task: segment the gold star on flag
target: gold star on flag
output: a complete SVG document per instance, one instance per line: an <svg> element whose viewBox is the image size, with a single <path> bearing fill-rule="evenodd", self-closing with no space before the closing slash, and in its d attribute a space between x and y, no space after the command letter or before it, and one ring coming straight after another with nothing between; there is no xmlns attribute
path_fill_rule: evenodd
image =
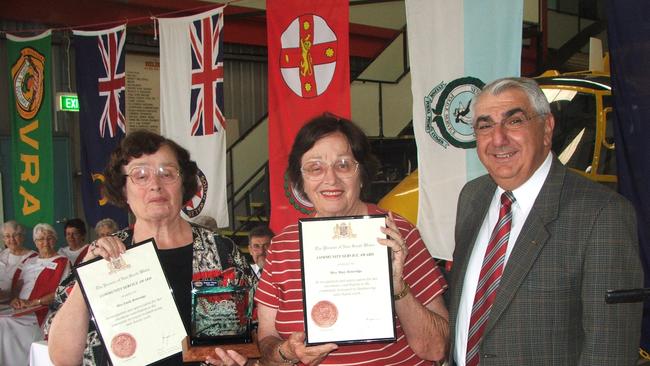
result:
<svg viewBox="0 0 650 366"><path fill-rule="evenodd" d="M310 92L312 88L312 85L309 83L305 83L304 87L307 92Z"/></svg>
<svg viewBox="0 0 650 366"><path fill-rule="evenodd" d="M334 54L334 51L331 47L326 49L325 54L326 56L332 58Z"/></svg>
<svg viewBox="0 0 650 366"><path fill-rule="evenodd" d="M310 29L310 23L307 21L306 20L303 24L303 29L306 30Z"/></svg>

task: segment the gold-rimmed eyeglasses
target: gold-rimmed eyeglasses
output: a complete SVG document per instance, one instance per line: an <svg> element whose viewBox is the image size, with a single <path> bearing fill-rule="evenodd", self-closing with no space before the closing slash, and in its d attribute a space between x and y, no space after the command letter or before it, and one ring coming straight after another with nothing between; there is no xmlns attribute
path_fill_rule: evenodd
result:
<svg viewBox="0 0 650 366"><path fill-rule="evenodd" d="M502 128L511 131L517 130L522 128L530 121L536 118L545 116L545 114L534 114L528 117L523 111L519 111L510 116L503 119L498 123L490 118L480 118L473 125L475 134L484 136L493 133L497 124L500 124Z"/></svg>
<svg viewBox="0 0 650 366"><path fill-rule="evenodd" d="M15 233L11 234L3 234L3 238L6 240L13 239L11 238L17 239L22 237L25 235L22 233Z"/></svg>
<svg viewBox="0 0 650 366"><path fill-rule="evenodd" d="M53 236L49 235L44 237L38 238L34 238L34 241L37 242L50 241L54 241L57 239Z"/></svg>
<svg viewBox="0 0 650 366"><path fill-rule="evenodd" d="M166 185L176 182L180 176L181 171L177 168L172 166L161 166L157 167L143 166L138 166L131 168L126 176L130 178L133 183L139 186L145 186L151 181L154 175L157 176L161 183Z"/></svg>
<svg viewBox="0 0 650 366"><path fill-rule="evenodd" d="M303 176L311 180L319 180L323 178L327 172L329 168L332 168L338 177L343 178L348 178L352 176L357 172L359 164L357 161L349 158L340 158L333 162L328 162L317 160L309 161L302 165L301 170Z"/></svg>

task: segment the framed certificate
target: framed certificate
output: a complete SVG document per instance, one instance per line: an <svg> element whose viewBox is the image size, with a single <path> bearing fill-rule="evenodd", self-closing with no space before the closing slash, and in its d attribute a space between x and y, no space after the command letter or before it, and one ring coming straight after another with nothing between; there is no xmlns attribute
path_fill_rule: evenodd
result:
<svg viewBox="0 0 650 366"><path fill-rule="evenodd" d="M103 343L113 365L145 365L164 359L182 351L182 341L187 335L154 247L155 241L151 239L131 247L117 259L107 261L101 257L82 264L74 269L84 297Z"/></svg>
<svg viewBox="0 0 650 366"><path fill-rule="evenodd" d="M300 219L299 224L303 289L304 319L307 345L327 343L347 344L396 341L395 317L391 276L391 262L390 249L378 243L377 239L385 236L380 228L385 225L385 215L360 216Z"/></svg>

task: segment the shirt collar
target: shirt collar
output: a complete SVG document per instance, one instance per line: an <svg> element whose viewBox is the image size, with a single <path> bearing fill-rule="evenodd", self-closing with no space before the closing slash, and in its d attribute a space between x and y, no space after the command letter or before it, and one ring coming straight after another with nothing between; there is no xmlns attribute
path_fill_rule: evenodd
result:
<svg viewBox="0 0 650 366"><path fill-rule="evenodd" d="M512 191L516 201L515 203L521 208L523 212L529 212L533 205L550 171L553 158L552 152L549 152L543 163L539 166L532 176L523 184L519 187ZM500 197L505 190L498 186L495 193L496 197Z"/></svg>

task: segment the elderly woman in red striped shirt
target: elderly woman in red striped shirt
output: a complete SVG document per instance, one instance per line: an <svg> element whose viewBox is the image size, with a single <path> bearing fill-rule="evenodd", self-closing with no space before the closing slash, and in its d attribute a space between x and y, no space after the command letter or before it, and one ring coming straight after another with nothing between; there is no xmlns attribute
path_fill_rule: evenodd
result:
<svg viewBox="0 0 650 366"><path fill-rule="evenodd" d="M379 243L392 248L392 274L397 336L395 342L352 345L339 345L332 343L305 347L305 341L301 279L300 250L297 224L290 225L274 238L268 252L267 263L256 293L259 321L258 337L263 364L288 364L429 365L444 359L448 340L448 313L441 296L447 285L433 258L429 254L416 228L399 215L388 213L383 233L387 235L387 239L378 239ZM324 115L311 120L298 132L289 157L287 174L295 189L303 194L314 206L314 217L331 217L387 213L377 206L362 201L361 196L368 187L377 165L376 159L372 156L368 139L361 129L351 122L331 115Z"/></svg>

